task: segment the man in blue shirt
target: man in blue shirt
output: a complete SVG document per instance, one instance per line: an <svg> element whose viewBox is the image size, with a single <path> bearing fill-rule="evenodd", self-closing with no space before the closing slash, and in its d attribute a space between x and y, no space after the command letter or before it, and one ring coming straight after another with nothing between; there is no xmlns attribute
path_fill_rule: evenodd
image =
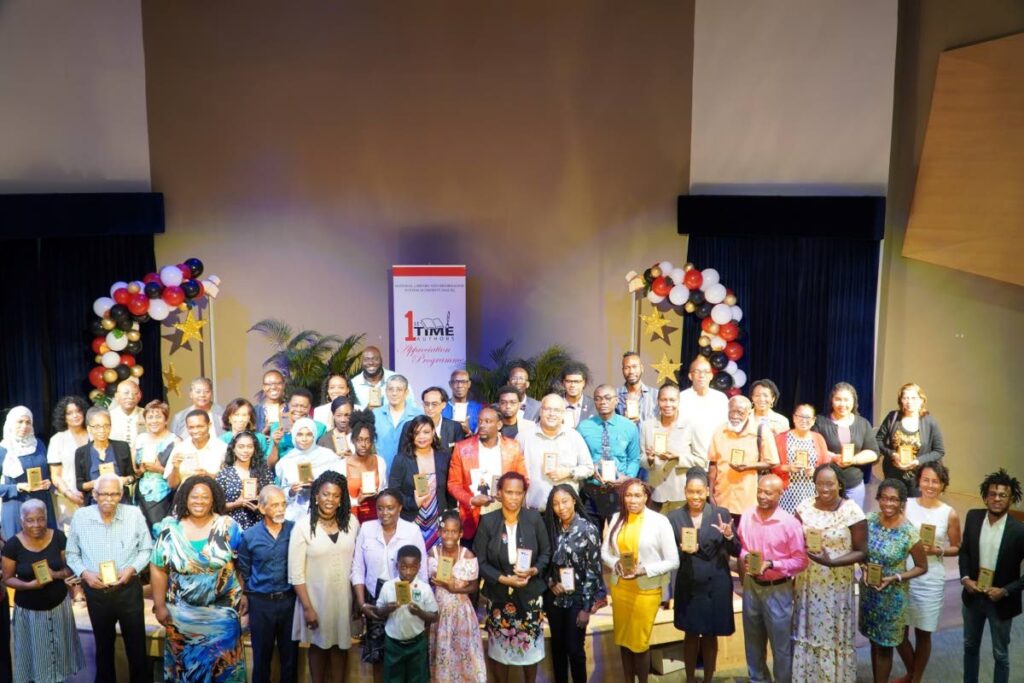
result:
<svg viewBox="0 0 1024 683"><path fill-rule="evenodd" d="M467 437L476 432L481 404L468 398L470 388L472 384L469 373L465 370L456 370L451 373L449 384L452 398L445 407L442 413L442 417L452 420L461 425L462 433L459 439Z"/></svg>
<svg viewBox="0 0 1024 683"><path fill-rule="evenodd" d="M285 519L286 501L284 493L278 486L268 485L259 494L259 507L264 519L245 532L237 557L237 568L245 584L253 655L253 683L269 683L275 640L278 650L281 683L296 683L298 644L291 639L295 604L295 591L288 581L287 569L289 540L294 523Z"/></svg>
<svg viewBox="0 0 1024 683"><path fill-rule="evenodd" d="M385 390L386 399L385 404L373 410L375 421L375 429L377 434L376 451L385 461L389 472L393 461L400 447L399 439L405 424L423 412L416 404L407 401L408 389L408 381L403 375L394 374L386 381Z"/></svg>
<svg viewBox="0 0 1024 683"><path fill-rule="evenodd" d="M584 485L583 498L591 512L599 518L602 527L618 509L618 497L610 487L617 481L637 477L640 467L640 452L639 433L633 422L615 412L618 399L616 389L609 384L602 384L595 389L594 396L595 414L583 420L578 429L590 452L595 468L595 476Z"/></svg>

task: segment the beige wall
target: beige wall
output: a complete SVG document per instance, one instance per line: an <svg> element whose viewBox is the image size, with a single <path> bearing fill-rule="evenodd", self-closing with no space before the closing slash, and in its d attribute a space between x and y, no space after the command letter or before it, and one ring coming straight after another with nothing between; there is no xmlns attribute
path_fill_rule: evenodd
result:
<svg viewBox="0 0 1024 683"><path fill-rule="evenodd" d="M902 1L897 59L893 153L883 265L876 405L888 410L895 407L895 392L904 382L915 381L928 391L930 408L943 427L953 490L974 495L984 474L1004 465L1018 476L1024 476L1024 464L1015 427L1020 419L1016 396L1024 382L1024 363L1020 362L1019 348L1024 332L1024 289L993 280L904 258L900 255L926 125L939 52L1024 30L1024 4L1011 0L964 3L953 0Z"/></svg>
<svg viewBox="0 0 1024 683"><path fill-rule="evenodd" d="M517 339L516 352L530 354L551 343L566 343L601 377L619 378L618 355L629 343L630 304L623 275L662 259L684 262L686 240L675 234L675 198L688 187L693 2L582 3L306 3L300 11L283 12L275 2L193 3L147 1L143 8L153 188L166 194L167 233L156 240L158 263L197 255L224 280L216 311L218 399L255 392L267 346L244 331L261 317L278 316L295 326L345 334L364 332L387 353L387 268L394 263L466 263L469 267L469 357L478 360L509 337ZM182 375L194 372L184 351L171 358Z"/></svg>

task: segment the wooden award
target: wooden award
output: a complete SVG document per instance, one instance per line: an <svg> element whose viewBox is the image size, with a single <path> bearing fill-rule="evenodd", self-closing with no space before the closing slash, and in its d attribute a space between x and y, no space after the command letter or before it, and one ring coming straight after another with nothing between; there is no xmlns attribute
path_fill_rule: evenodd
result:
<svg viewBox="0 0 1024 683"><path fill-rule="evenodd" d="M258 479L249 477L243 480L242 485L242 498L246 500L251 500L257 497L258 493Z"/></svg>
<svg viewBox="0 0 1024 683"><path fill-rule="evenodd" d="M309 483L314 480L312 464L309 462L300 462L297 466L297 470L300 483Z"/></svg>
<svg viewBox="0 0 1024 683"><path fill-rule="evenodd" d="M867 563L867 583L871 586L879 586L882 581L882 565L875 563Z"/></svg>
<svg viewBox="0 0 1024 683"><path fill-rule="evenodd" d="M575 570L571 567L561 567L559 570L560 583L565 591L572 592L575 590Z"/></svg>
<svg viewBox="0 0 1024 683"><path fill-rule="evenodd" d="M517 553L517 557L515 569L519 571L526 571L530 569L532 562L532 558L533 550L526 548L520 548Z"/></svg>
<svg viewBox="0 0 1024 683"><path fill-rule="evenodd" d="M633 574L636 570L636 565L637 561L636 554L631 552L624 552L619 560L623 575L628 576Z"/></svg>
<svg viewBox="0 0 1024 683"><path fill-rule="evenodd" d="M558 452L545 452L543 455L543 473L550 477L557 467L558 461Z"/></svg>
<svg viewBox="0 0 1024 683"><path fill-rule="evenodd" d="M614 482L617 478L617 470L615 460L601 460L601 478L606 482Z"/></svg>
<svg viewBox="0 0 1024 683"><path fill-rule="evenodd" d="M681 542L680 546L682 551L686 553L696 553L698 549L698 530L693 527L683 527L681 530Z"/></svg>
<svg viewBox="0 0 1024 683"><path fill-rule="evenodd" d="M933 524L922 524L920 530L920 539L922 543L927 546L934 546L936 539L936 526Z"/></svg>
<svg viewBox="0 0 1024 683"><path fill-rule="evenodd" d="M759 551L751 551L746 556L746 564L748 573L755 575L760 574L764 563L763 554Z"/></svg>
<svg viewBox="0 0 1024 683"><path fill-rule="evenodd" d="M855 454L855 445L851 443L842 444L841 455L841 461L840 463L841 467L847 467L852 465Z"/></svg>
<svg viewBox="0 0 1024 683"><path fill-rule="evenodd" d="M412 603L412 593L411 584L406 581L399 580L395 582L396 602L400 605L406 605Z"/></svg>
<svg viewBox="0 0 1024 683"><path fill-rule="evenodd" d="M993 587L993 570L985 568L980 568L978 578L976 584L979 591L987 591Z"/></svg>
<svg viewBox="0 0 1024 683"><path fill-rule="evenodd" d="M653 439L653 450L656 455L665 455L667 452L667 443L668 435L663 432L655 432Z"/></svg>
<svg viewBox="0 0 1024 683"><path fill-rule="evenodd" d="M899 446L898 453L898 463L900 467L909 467L913 461L915 456L912 446L904 444L904 445Z"/></svg>
<svg viewBox="0 0 1024 683"><path fill-rule="evenodd" d="M728 464L738 464L740 465L744 464L745 454L742 449L731 449L728 460Z"/></svg>
<svg viewBox="0 0 1024 683"><path fill-rule="evenodd" d="M468 418L468 403L458 403L452 402L452 420L458 423L466 422Z"/></svg>
<svg viewBox="0 0 1024 683"><path fill-rule="evenodd" d="M101 582L107 585L113 585L117 583L118 579L115 562L113 560L104 561L99 563L99 574Z"/></svg>
<svg viewBox="0 0 1024 683"><path fill-rule="evenodd" d="M286 411L282 411L280 415L280 420L279 425L284 431L286 433L290 432L292 425L292 420L290 414Z"/></svg>
<svg viewBox="0 0 1024 683"><path fill-rule="evenodd" d="M382 404L382 398L381 389L378 387L371 387L369 391L368 403L368 407L373 408L380 407Z"/></svg>
<svg viewBox="0 0 1024 683"><path fill-rule="evenodd" d="M39 488L42 482L42 471L41 467L31 467L26 469L27 485L30 491L34 491Z"/></svg>
<svg viewBox="0 0 1024 683"><path fill-rule="evenodd" d="M360 494L376 494L377 490L376 471L364 471L361 473L360 488Z"/></svg>
<svg viewBox="0 0 1024 683"><path fill-rule="evenodd" d="M805 531L806 547L808 552L817 553L821 553L823 550L823 534L821 529L811 528L806 528Z"/></svg>
<svg viewBox="0 0 1024 683"><path fill-rule="evenodd" d="M626 399L626 417L631 420L636 420L640 419L639 400L635 399Z"/></svg>
<svg viewBox="0 0 1024 683"><path fill-rule="evenodd" d="M99 475L100 476L107 474L116 474L115 468L115 464L112 462L101 462L98 467Z"/></svg>
<svg viewBox="0 0 1024 683"><path fill-rule="evenodd" d="M453 576L454 559L443 555L439 557L437 567L436 578L443 581L450 581Z"/></svg>
<svg viewBox="0 0 1024 683"><path fill-rule="evenodd" d="M47 560L40 560L32 563L32 568L36 579L42 586L53 581L53 579Z"/></svg>
<svg viewBox="0 0 1024 683"><path fill-rule="evenodd" d="M427 474L418 473L413 476L414 484L415 494L421 496L425 496L429 494L429 475Z"/></svg>
<svg viewBox="0 0 1024 683"><path fill-rule="evenodd" d="M797 468L806 469L809 465L809 453L805 450L799 450L795 452L793 463Z"/></svg>

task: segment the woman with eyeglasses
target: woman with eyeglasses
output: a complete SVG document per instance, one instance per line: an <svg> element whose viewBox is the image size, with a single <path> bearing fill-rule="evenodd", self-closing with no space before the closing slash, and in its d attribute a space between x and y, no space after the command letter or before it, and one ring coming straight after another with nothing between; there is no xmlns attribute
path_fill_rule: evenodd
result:
<svg viewBox="0 0 1024 683"><path fill-rule="evenodd" d="M901 479L907 487L910 498L921 496L917 483L917 472L924 463L940 462L945 454L944 441L938 423L927 408L927 396L919 384L910 383L902 385L898 393L898 410L889 412L877 430L876 435L885 478ZM901 461L901 452L904 457Z"/></svg>
<svg viewBox="0 0 1024 683"><path fill-rule="evenodd" d="M783 481L784 490L779 506L792 515L803 501L816 495L816 490L812 475L819 465L830 462L827 446L822 435L812 430L816 417L816 412L811 404L799 404L794 411L792 429L776 435L776 445L781 463L771 470Z"/></svg>

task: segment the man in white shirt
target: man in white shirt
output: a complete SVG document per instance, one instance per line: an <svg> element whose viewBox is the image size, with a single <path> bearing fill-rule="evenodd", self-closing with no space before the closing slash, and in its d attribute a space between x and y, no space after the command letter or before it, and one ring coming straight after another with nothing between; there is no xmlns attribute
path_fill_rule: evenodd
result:
<svg viewBox="0 0 1024 683"><path fill-rule="evenodd" d="M227 445L221 440L212 438L212 425L207 411L195 409L188 413L185 419L187 437L175 446L165 468L164 477L172 489L177 488L188 477L199 474L216 477L224 461Z"/></svg>
<svg viewBox="0 0 1024 683"><path fill-rule="evenodd" d="M540 406L540 402L526 394L526 392L530 385L529 374L527 368L519 365L510 368L507 380L508 385L514 386L519 391L521 404L520 407L520 416L525 419L535 422L539 419Z"/></svg>
<svg viewBox="0 0 1024 683"><path fill-rule="evenodd" d="M525 503L528 508L541 511L545 509L550 491L558 483L568 483L578 489L580 483L594 474L594 464L589 450L582 436L572 427L564 423L565 401L556 394L550 394L541 401L539 429L534 431L524 439L523 446L527 472L530 484L527 491Z"/></svg>
<svg viewBox="0 0 1024 683"><path fill-rule="evenodd" d="M189 394L191 405L175 414L170 427L171 432L182 438L186 438L186 417L192 410L200 410L206 412L209 418L211 436L217 436L219 432L219 427L222 423L223 408L213 402L213 389L211 380L204 377L198 377L191 382Z"/></svg>
<svg viewBox="0 0 1024 683"><path fill-rule="evenodd" d="M728 399L725 394L711 388L712 370L710 363L704 356L698 356L691 362L688 377L693 385L680 393L679 404L679 416L690 429L692 456L706 465L713 434L718 427L728 421Z"/></svg>
<svg viewBox="0 0 1024 683"><path fill-rule="evenodd" d="M141 390L136 379L130 378L121 382L118 386L114 396L114 400L109 408L111 423L110 439L128 443L134 453L137 435L145 429L144 423L143 410L139 405L141 397Z"/></svg>
<svg viewBox="0 0 1024 683"><path fill-rule="evenodd" d="M534 421L524 418L520 409L521 405L518 389L510 384L500 387L497 393L497 406L501 421L501 435L510 438L516 439L522 444L523 440L531 433L537 430L537 426Z"/></svg>
<svg viewBox="0 0 1024 683"><path fill-rule="evenodd" d="M362 370L350 379L351 390L357 396L359 407L373 409L385 404L385 389L387 380L396 373L383 367L381 352L376 346L369 346L362 351L360 359ZM409 404L416 405L413 389L410 385L406 400Z"/></svg>

